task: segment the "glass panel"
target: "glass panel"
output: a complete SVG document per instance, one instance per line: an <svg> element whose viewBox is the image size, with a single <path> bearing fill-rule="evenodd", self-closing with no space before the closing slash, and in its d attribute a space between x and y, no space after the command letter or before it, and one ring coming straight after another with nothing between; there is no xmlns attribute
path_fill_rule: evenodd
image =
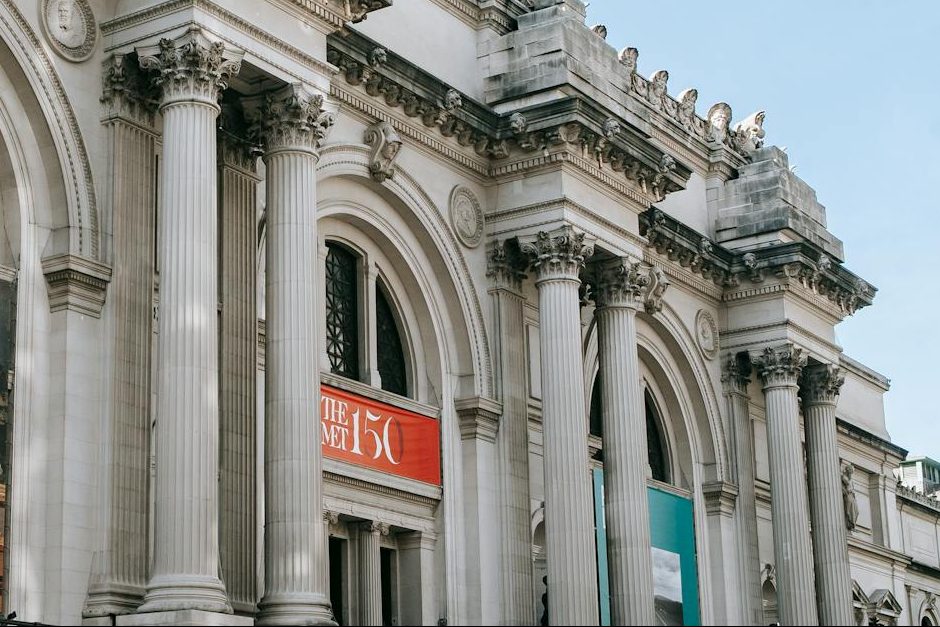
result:
<svg viewBox="0 0 940 627"><path fill-rule="evenodd" d="M644 395L645 401L646 422L648 457L653 479L668 483L667 459L663 445L661 432L659 428L659 418L656 412L655 406L647 391Z"/></svg>
<svg viewBox="0 0 940 627"><path fill-rule="evenodd" d="M332 373L355 379L359 378L358 352L359 344L358 334L357 261L356 255L336 243L328 243L328 252L326 261L326 349Z"/></svg>
<svg viewBox="0 0 940 627"><path fill-rule="evenodd" d="M382 384L382 389L403 396L407 396L407 383L406 366L401 339L396 321L391 307L382 288L376 285L377 347L377 365Z"/></svg>

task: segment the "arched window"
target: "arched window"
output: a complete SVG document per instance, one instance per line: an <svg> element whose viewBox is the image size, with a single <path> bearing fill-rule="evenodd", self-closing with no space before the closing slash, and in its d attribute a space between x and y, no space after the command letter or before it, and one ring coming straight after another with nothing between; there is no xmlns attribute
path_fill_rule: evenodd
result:
<svg viewBox="0 0 940 627"><path fill-rule="evenodd" d="M649 391L644 391L644 397L648 458L653 479L667 484L670 480L668 466L668 458L661 426L662 422ZM603 437L602 404L600 382L600 373L598 373L594 380L592 389L589 416L589 434L599 437Z"/></svg>
<svg viewBox="0 0 940 627"><path fill-rule="evenodd" d="M329 359L331 372L353 379L358 379L360 374L359 363L359 344L357 256L342 245L332 242L327 242L328 251L326 260L326 351Z"/></svg>
<svg viewBox="0 0 940 627"><path fill-rule="evenodd" d="M406 365L401 338L396 318L385 292L385 287L377 283L375 296L376 300L377 358L377 366L381 380L382 389L401 395L407 395L407 378Z"/></svg>

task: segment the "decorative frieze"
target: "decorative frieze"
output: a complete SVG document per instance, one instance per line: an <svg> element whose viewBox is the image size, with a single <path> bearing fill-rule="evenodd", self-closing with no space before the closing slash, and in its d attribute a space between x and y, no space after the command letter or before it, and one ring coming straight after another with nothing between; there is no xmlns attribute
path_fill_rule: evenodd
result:
<svg viewBox="0 0 940 627"><path fill-rule="evenodd" d="M595 238L575 229L568 225L551 232L540 231L534 236L519 237L520 250L530 258L530 262L537 275L539 281L555 278L577 279L580 271L585 266L585 260L593 255Z"/></svg>
<svg viewBox="0 0 940 627"><path fill-rule="evenodd" d="M96 318L100 318L105 301L107 286L111 279L111 268L99 262L76 255L64 254L43 259L42 263L43 273L46 279L51 312L69 310Z"/></svg>
<svg viewBox="0 0 940 627"><path fill-rule="evenodd" d="M174 40L163 38L158 45L137 49L141 67L154 73L154 81L162 93L161 107L179 101L193 101L216 105L221 92L226 88L228 76L238 75L243 52L225 48L224 42L210 40L199 27L191 27L186 33Z"/></svg>

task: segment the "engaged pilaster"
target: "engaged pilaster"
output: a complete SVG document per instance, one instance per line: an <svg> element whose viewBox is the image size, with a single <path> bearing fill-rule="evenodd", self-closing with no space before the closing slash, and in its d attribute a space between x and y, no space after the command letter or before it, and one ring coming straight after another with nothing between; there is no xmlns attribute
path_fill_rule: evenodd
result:
<svg viewBox="0 0 940 627"><path fill-rule="evenodd" d="M593 254L593 239L569 226L550 232L543 232L519 240L522 252L528 255L535 272L539 296L542 397L542 418L544 435L545 515L548 573L549 620L552 625L596 625L598 621L598 600L592 498L588 461L587 429L584 418L585 407L579 302L580 272L587 258Z"/></svg>
<svg viewBox="0 0 940 627"><path fill-rule="evenodd" d="M782 625L817 625L817 613L814 598L814 576L802 448L800 437L798 400L797 396L799 375L807 361L802 349L787 345L764 349L754 360L757 371L762 380L765 399L770 471L771 503L779 617Z"/></svg>
<svg viewBox="0 0 940 627"><path fill-rule="evenodd" d="M739 538L738 543L740 556L739 563L742 590L738 592L741 599L745 622L749 624L760 624L763 619L761 600L760 561L758 550L758 536L756 504L754 436L749 407L748 385L751 379L752 367L746 353L729 356L724 368L722 379L731 419L733 437L735 480L738 491L735 510Z"/></svg>
<svg viewBox="0 0 940 627"><path fill-rule="evenodd" d="M650 270L628 260L618 260L598 268L595 288L601 400L604 442L604 484L610 582L611 620L616 625L651 625L655 623L650 532L647 493L648 458L645 415L640 378L635 319L638 309L644 306L646 293L651 284Z"/></svg>
<svg viewBox="0 0 940 627"><path fill-rule="evenodd" d="M107 376L110 381L104 403L106 413L104 441L108 462L102 477L104 527L102 546L98 548L83 616L89 618L134 612L143 600L148 568L148 458L150 449L152 308L154 265L154 221L157 130L153 127L156 109L152 91L142 75L133 56L113 55L104 65L102 101L105 107L104 126L106 130L111 171L103 196L110 209L112 241L111 250L113 270L110 287L110 307L105 308Z"/></svg>
<svg viewBox="0 0 940 627"><path fill-rule="evenodd" d="M493 283L491 288L498 373L499 398L503 406L496 441L499 485L499 512L501 525L502 625L529 625L535 622L532 599L532 583L528 443L528 424L524 314L524 299L520 291L524 264L514 242L498 241L492 243L488 255L487 275Z"/></svg>
<svg viewBox="0 0 940 627"><path fill-rule="evenodd" d="M226 49L222 42L212 42L195 27L176 40L162 39L158 45L137 50L141 68L152 71L161 94L160 105L163 121L163 169L160 184L163 214L160 224L160 278L159 355L157 381L155 529L153 567L142 612L189 610L232 613L219 573L218 496L219 415L218 396L217 245L217 202L216 119L220 110L217 102L228 76L238 73L242 52Z"/></svg>
<svg viewBox="0 0 940 627"><path fill-rule="evenodd" d="M326 532L322 518L322 464L320 442L317 301L319 291L316 222L316 168L319 146L333 122L333 115L323 109L324 98L299 85L289 85L275 92L245 102L246 113L253 124L253 131L263 145L266 168L266 253L265 494L265 591L260 604L259 624L332 623L327 572Z"/></svg>
<svg viewBox="0 0 940 627"><path fill-rule="evenodd" d="M809 499L816 580L816 595L820 625L843 625L853 623L852 582L850 574L842 496L841 473L838 449L835 413L839 392L844 380L839 368L829 365L813 365L804 369L801 384L801 394L803 402L809 488Z"/></svg>

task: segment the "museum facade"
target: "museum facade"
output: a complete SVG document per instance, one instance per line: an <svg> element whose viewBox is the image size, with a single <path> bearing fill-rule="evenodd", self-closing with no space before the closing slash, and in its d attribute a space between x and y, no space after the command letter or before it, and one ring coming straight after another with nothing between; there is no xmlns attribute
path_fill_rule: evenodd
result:
<svg viewBox="0 0 940 627"><path fill-rule="evenodd" d="M764 143L764 112L738 116L727 103L699 106L695 88L674 94L667 71L641 71L636 48L614 49L603 26L588 26L581 0L72 0L0 0L0 392L3 615L50 624L620 625L625 624L940 624L940 500L897 482L906 451L889 441L883 407L889 380L844 354L835 325L874 301L876 289L851 271L812 188L791 170L785 150Z"/></svg>

